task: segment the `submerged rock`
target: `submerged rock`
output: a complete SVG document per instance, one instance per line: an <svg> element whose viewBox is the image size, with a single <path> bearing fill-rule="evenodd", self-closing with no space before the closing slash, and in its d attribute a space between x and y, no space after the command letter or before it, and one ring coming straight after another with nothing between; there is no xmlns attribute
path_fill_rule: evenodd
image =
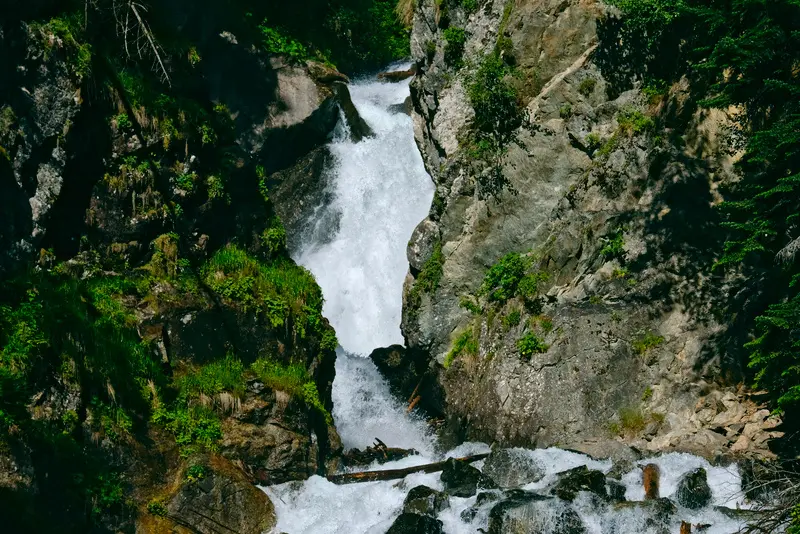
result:
<svg viewBox="0 0 800 534"><path fill-rule="evenodd" d="M489 534L503 534L519 532L529 534L582 534L586 533L586 527L575 510L567 502L551 497L547 497L530 492L516 490L509 493L509 497L495 506L490 513Z"/></svg>
<svg viewBox="0 0 800 534"><path fill-rule="evenodd" d="M411 513L403 513L394 522L387 532L387 534L443 534L443 523L436 519L428 516Z"/></svg>
<svg viewBox="0 0 800 534"><path fill-rule="evenodd" d="M441 479L444 485L445 490L448 494L460 497L469 497L475 494L479 488L491 489L497 487L497 484L490 478L474 467L465 462L453 458L449 458L442 472Z"/></svg>
<svg viewBox="0 0 800 534"><path fill-rule="evenodd" d="M443 493L426 486L420 485L410 490L404 502L403 512L429 516L434 517L442 510L449 506L447 496Z"/></svg>
<svg viewBox="0 0 800 534"><path fill-rule="evenodd" d="M680 480L675 494L675 498L678 503L690 509L698 509L703 508L712 502L712 492L707 480L707 473L705 469L701 468L697 468L684 475Z"/></svg>
<svg viewBox="0 0 800 534"><path fill-rule="evenodd" d="M504 488L513 488L541 480L544 475L544 469L530 455L529 451L516 448L512 449L495 449L484 462L483 473L491 478L499 485Z"/></svg>
<svg viewBox="0 0 800 534"><path fill-rule="evenodd" d="M590 470L585 466L581 466L558 474L559 480L551 491L560 498L569 501L574 500L578 493L582 491L587 491L595 494L605 499L608 498L605 475L601 471Z"/></svg>

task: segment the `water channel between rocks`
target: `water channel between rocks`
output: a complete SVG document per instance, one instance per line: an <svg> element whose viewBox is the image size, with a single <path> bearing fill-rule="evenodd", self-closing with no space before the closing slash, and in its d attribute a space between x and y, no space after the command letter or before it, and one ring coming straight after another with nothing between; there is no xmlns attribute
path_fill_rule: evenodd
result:
<svg viewBox="0 0 800 534"><path fill-rule="evenodd" d="M465 443L450 451L439 451L434 436L424 422L406 414L368 356L373 349L403 342L400 327L403 282L407 272L406 245L416 224L426 216L435 190L414 142L411 118L390 110L391 105L402 103L409 94L408 82L384 83L371 80L354 81L349 90L359 112L376 134L356 144L350 140L346 126L341 124L329 146L335 160L329 171L334 203L320 208L337 212L338 230L330 240L318 241L313 236L330 234L311 231L301 247L293 252L294 259L314 273L325 295L324 313L335 328L340 342L333 393L335 423L346 448L365 448L378 437L390 447L415 448L420 455L382 465L373 465L369 469L390 469L424 464L443 459L490 451L483 443ZM402 481L375 482L338 486L320 477L264 488L275 504L278 520L277 532L292 534L384 534L401 511L408 490L420 484L442 490L439 473L410 475ZM706 526L706 534L732 534L743 525L716 506L736 508L742 504L740 475L737 466L717 467L691 455L673 453L647 460L661 466L661 496L670 497L675 491L680 477L696 467L705 467L713 497L712 504L699 511L680 509L669 522L669 532L679 533L681 519ZM582 492L572 505L588 533L656 533L649 517L636 507L614 506ZM544 489L553 483L558 472L583 465L608 473L613 468L612 461L596 461L582 454L553 449L517 451L540 465L545 477L523 487L532 490ZM447 534L465 534L488 530L490 503L480 507L469 522L461 514L476 504L475 496L466 498L454 497L438 516ZM644 500L641 466L632 466L621 478L627 501ZM543 534L573 532L558 529L556 517L545 520Z"/></svg>

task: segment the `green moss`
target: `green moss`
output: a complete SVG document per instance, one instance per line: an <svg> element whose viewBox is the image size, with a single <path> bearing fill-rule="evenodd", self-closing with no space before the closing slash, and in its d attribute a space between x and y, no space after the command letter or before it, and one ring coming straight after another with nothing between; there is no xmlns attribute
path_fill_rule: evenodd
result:
<svg viewBox="0 0 800 534"><path fill-rule="evenodd" d="M540 353L545 353L550 347L542 341L534 332L529 332L517 341L517 349L522 357L529 360L533 354Z"/></svg>
<svg viewBox="0 0 800 534"><path fill-rule="evenodd" d="M413 286L409 292L408 297L409 307L412 313L416 312L421 304L421 298L423 293L432 293L438 288L443 273L444 257L442 251L442 244L439 242L434 245L433 252L417 276Z"/></svg>
<svg viewBox="0 0 800 534"><path fill-rule="evenodd" d="M643 393L642 398L642 402L646 402L652 398L653 394L653 389L649 386L648 386Z"/></svg>
<svg viewBox="0 0 800 534"><path fill-rule="evenodd" d="M446 356L443 363L444 368L448 369L459 355L464 354L477 355L479 351L479 344L474 334L474 329L470 326L461 332L454 341L450 350Z"/></svg>
<svg viewBox="0 0 800 534"><path fill-rule="evenodd" d="M665 339L661 336L655 334L649 331L648 333L644 334L635 340L631 344L635 351L641 355L645 354L650 350L664 343Z"/></svg>

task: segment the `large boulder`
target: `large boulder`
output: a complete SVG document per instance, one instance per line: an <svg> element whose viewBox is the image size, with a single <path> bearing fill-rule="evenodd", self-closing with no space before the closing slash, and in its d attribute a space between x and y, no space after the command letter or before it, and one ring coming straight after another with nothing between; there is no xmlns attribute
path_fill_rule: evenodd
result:
<svg viewBox="0 0 800 534"><path fill-rule="evenodd" d="M200 480L184 482L166 505L166 514L167 518L200 534L217 534L221 532L235 532L239 534L261 534L275 526L276 518L273 505L265 493L253 485L242 472L224 459L212 458L210 472Z"/></svg>
<svg viewBox="0 0 800 534"><path fill-rule="evenodd" d="M411 489L405 499L403 508L403 512L436 517L440 511L449 506L447 496L443 493L426 486L421 485Z"/></svg>
<svg viewBox="0 0 800 534"><path fill-rule="evenodd" d="M387 534L443 534L443 523L436 519L428 516L411 513L402 513L394 522L387 532Z"/></svg>
<svg viewBox="0 0 800 534"><path fill-rule="evenodd" d="M711 503L712 497L712 492L707 480L707 473L705 469L701 468L697 468L682 476L679 482L675 495L675 500L680 504L691 509L698 509L706 507Z"/></svg>
<svg viewBox="0 0 800 534"><path fill-rule="evenodd" d="M586 527L575 510L566 502L556 498L542 496L534 493L517 490L510 493L509 497L493 507L490 513L489 534L525 533L530 534L586 534Z"/></svg>
<svg viewBox="0 0 800 534"><path fill-rule="evenodd" d="M642 501L630 501L614 505L612 513L607 515L603 523L603 531L614 532L645 532L655 534L670 534L673 519L677 512L677 508L673 502L665 497L656 500Z"/></svg>
<svg viewBox="0 0 800 534"><path fill-rule="evenodd" d="M504 488L513 488L541 480L544 476L544 469L525 449L517 448L510 449L494 449L484 463L483 473L490 477L499 485Z"/></svg>
<svg viewBox="0 0 800 534"><path fill-rule="evenodd" d="M451 495L461 497L470 497L476 494L478 488L489 489L496 488L497 484L490 478L485 475L479 470L466 462L453 458L448 459L442 472L441 478L446 492Z"/></svg>

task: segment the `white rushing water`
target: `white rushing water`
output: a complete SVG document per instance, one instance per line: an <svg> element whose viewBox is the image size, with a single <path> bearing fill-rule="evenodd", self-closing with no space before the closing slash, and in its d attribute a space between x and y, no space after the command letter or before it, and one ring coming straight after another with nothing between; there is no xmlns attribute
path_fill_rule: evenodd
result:
<svg viewBox="0 0 800 534"><path fill-rule="evenodd" d="M458 457L490 451L486 444L466 443L446 453L437 452L435 439L424 422L406 414L406 409L389 394L389 387L367 356L373 349L403 342L399 326L402 301L402 285L407 270L406 245L416 224L427 215L434 189L414 142L411 119L407 115L388 112L389 105L402 103L409 93L408 82L395 84L364 80L351 85L352 98L362 117L374 129L375 137L354 144L348 137L346 127L340 127L330 145L336 163L329 169L334 199L331 209L339 213L339 225L334 237L318 242L311 236L294 258L313 272L325 294L324 312L334 326L340 342L333 393L335 423L346 448L365 448L377 437L390 446L417 449L422 454L387 464L369 466L369 469L389 469L430 463L448 456ZM376 482L337 486L320 477L265 488L275 505L278 519L277 531L292 534L384 534L401 511L407 491L420 483L441 490L440 473L411 475L402 481ZM715 505L737 507L741 498L741 481L736 466L714 467L704 460L690 455L668 454L652 460L662 471L662 497L673 493L681 476L696 467L706 467ZM636 508L618 509L583 494L573 504L590 534L654 532ZM553 448L524 451L544 470L545 478L524 488L539 491L553 482L559 472L582 465L608 473L613 464L609 461L597 461L576 453ZM438 515L447 534L470 534L487 529L490 503L481 508L471 521L464 522L460 513L475 504L476 498L451 497L450 506ZM696 524L708 524L705 534L732 534L742 526L711 507L699 512L680 510L679 516ZM636 466L622 478L628 500L643 500L642 468ZM670 531L677 533L681 522L675 518Z"/></svg>

